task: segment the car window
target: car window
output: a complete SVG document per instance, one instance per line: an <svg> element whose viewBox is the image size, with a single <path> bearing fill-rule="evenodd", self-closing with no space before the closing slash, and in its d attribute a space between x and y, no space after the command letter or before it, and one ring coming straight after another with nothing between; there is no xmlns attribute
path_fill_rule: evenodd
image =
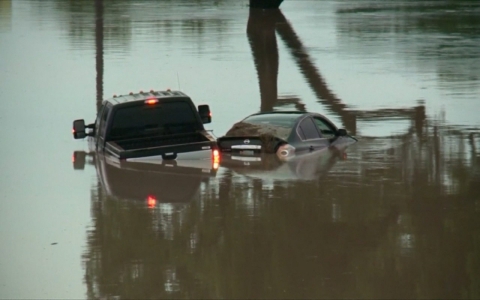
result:
<svg viewBox="0 0 480 300"><path fill-rule="evenodd" d="M106 105L107 104L103 104L100 108L97 114L97 116L95 122L95 131L98 133L100 129L100 124L103 111Z"/></svg>
<svg viewBox="0 0 480 300"><path fill-rule="evenodd" d="M119 108L114 114L111 127L109 134L109 139L121 139L139 137L145 135L149 136L153 134L159 135L166 134L177 134L194 132L202 129L197 117L197 113L189 103L184 101L177 101L173 102L167 102L161 103L151 106L147 106L142 103L138 105Z"/></svg>
<svg viewBox="0 0 480 300"><path fill-rule="evenodd" d="M322 135L334 135L336 130L335 129L335 128L325 121L320 118L316 117L314 119L315 124Z"/></svg>
<svg viewBox="0 0 480 300"><path fill-rule="evenodd" d="M106 126L108 115L110 111L111 108L109 106L105 106L103 110L100 122L100 136L104 137L105 135Z"/></svg>
<svg viewBox="0 0 480 300"><path fill-rule="evenodd" d="M253 124L270 125L288 128L292 128L298 116L297 114L284 114L277 113L273 114L263 114L253 115L246 118L241 122Z"/></svg>
<svg viewBox="0 0 480 300"><path fill-rule="evenodd" d="M306 140L320 138L320 136L316 126L315 125L315 124L309 116L308 118L306 118L301 122L299 126L304 135Z"/></svg>

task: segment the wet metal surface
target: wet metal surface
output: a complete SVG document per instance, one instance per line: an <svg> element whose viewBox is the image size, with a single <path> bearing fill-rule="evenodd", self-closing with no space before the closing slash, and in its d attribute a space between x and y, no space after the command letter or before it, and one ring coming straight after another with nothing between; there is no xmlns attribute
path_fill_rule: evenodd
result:
<svg viewBox="0 0 480 300"><path fill-rule="evenodd" d="M0 299L45 298L107 298L124 299L157 298L449 298L480 298L480 79L480 3L476 1L283 1L280 11L249 11L248 1L132 1L126 0L64 1L22 1L0 0L0 139L1 197L0 206ZM309 158L282 163L268 156L259 161L232 158L210 168L194 169L167 166L117 165L88 150L88 141L73 141L70 130L72 119L94 121L98 102L112 95L151 89L177 88L190 95L196 104L209 103L214 119L207 127L220 137L235 123L252 113L274 109L318 111L360 139L344 151L322 151Z"/></svg>

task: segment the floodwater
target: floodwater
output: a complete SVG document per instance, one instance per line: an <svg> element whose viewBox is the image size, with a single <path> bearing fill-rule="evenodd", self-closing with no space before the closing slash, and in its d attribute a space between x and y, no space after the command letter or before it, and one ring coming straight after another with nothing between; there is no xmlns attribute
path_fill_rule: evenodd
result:
<svg viewBox="0 0 480 300"><path fill-rule="evenodd" d="M247 0L158 0L26 1L0 0L0 164L1 170L0 233L0 299L38 299L245 298L430 298L480 299L480 1L451 1L285 0L280 11L249 11ZM88 151L88 141L72 140L71 121L80 118L93 122L100 99L132 91L177 88L189 94L197 104L210 104L214 121L206 127L219 137L235 122L252 113L271 110L305 110L323 113L360 140L343 153L324 152L309 158L282 164L268 160L264 163L244 161L222 162L219 168L195 173L171 173L167 166L119 168Z"/></svg>

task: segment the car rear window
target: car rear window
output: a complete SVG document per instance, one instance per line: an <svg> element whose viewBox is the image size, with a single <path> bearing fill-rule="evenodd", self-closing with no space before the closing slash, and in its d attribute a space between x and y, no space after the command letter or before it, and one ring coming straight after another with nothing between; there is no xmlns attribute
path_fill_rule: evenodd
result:
<svg viewBox="0 0 480 300"><path fill-rule="evenodd" d="M154 105L147 105L142 103L137 106L131 106L117 109L113 118L110 134L110 139L115 139L159 135L166 135L193 132L200 129L199 122L196 117L196 113L188 102L179 101L173 102L158 103Z"/></svg>
<svg viewBox="0 0 480 300"><path fill-rule="evenodd" d="M248 117L242 121L244 122L254 124L266 124L276 126L284 127L288 128L292 128L295 122L295 120L300 116L296 114L258 114L260 115L255 115Z"/></svg>
<svg viewBox="0 0 480 300"><path fill-rule="evenodd" d="M255 115L248 117L240 122L236 123L226 134L226 136L233 137L252 136L271 135L286 140L289 136L295 123L295 120L300 116L293 114L262 114L258 115Z"/></svg>

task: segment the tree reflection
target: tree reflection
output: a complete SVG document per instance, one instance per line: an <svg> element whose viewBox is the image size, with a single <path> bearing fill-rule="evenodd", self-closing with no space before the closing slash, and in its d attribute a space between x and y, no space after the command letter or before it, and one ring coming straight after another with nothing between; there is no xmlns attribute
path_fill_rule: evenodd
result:
<svg viewBox="0 0 480 300"><path fill-rule="evenodd" d="M4 31L3 30L7 31L11 29L12 9L12 1L10 0L2 0L4 1L0 1L0 31Z"/></svg>
<svg viewBox="0 0 480 300"><path fill-rule="evenodd" d="M339 3L337 13L337 32L342 41L352 41L361 46L353 47L356 51L368 51L368 55L377 54L392 43L386 44L385 35L393 35L393 40L396 41L394 50L407 60L414 60L418 61L427 68L435 67L441 82L450 89L471 89L473 84L478 87L480 80L480 50L478 46L480 35L480 7L479 2L474 0L460 1L387 1L383 2L373 1L358 1L352 0ZM463 82L468 84L449 84ZM389 36L388 41L392 40Z"/></svg>
<svg viewBox="0 0 480 300"><path fill-rule="evenodd" d="M183 16L181 8L187 5L200 8L223 5L224 0L183 0L179 1L169 0L160 0L156 1L142 0L137 1L129 0L98 0L86 1L64 0L48 0L55 5L57 11L65 14L64 19L69 38L76 48L80 46L89 46L96 38L97 32L94 28L99 20L97 16L100 11L103 16L104 39L106 51L117 51L129 52L133 31L137 30L138 35L144 30L148 31L149 39L162 39L176 37L174 29L179 28L185 33L194 32L190 37L200 39L200 35L212 30L223 31L228 25L224 19L201 17ZM179 17L172 18L171 12L179 9ZM38 7L44 6L47 1L41 1L41 3L33 3ZM99 12L99 5L103 6Z"/></svg>

